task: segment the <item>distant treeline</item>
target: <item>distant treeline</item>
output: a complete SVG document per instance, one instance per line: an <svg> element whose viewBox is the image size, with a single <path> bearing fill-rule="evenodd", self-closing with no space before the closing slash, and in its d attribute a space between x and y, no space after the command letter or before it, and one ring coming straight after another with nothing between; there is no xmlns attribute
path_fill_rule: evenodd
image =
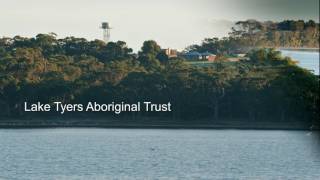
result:
<svg viewBox="0 0 320 180"><path fill-rule="evenodd" d="M119 102L134 103L138 101L151 101L155 103L172 103L173 112L163 113L124 113L123 115L136 117L143 116L155 116L173 119L182 119L195 122L200 119L218 120L225 119L244 119L254 121L284 121L297 120L316 124L319 120L319 81L318 77L308 71L296 66L290 58L282 57L280 52L270 49L259 49L250 51L248 56L251 60L236 62L231 64L222 60L205 67L197 66L192 66L182 59L169 59L161 50L160 46L154 41L145 41L137 56L133 54L131 49L127 47L125 42L119 41L106 44L100 40L91 41L81 38L70 37L58 40L54 34L40 34L33 38L17 37L11 38L0 38L0 117L4 118L13 117L36 117L40 115L47 116L56 114L27 113L23 111L23 104L26 100L29 103L51 103L55 101L60 101L64 103L81 103L85 104L89 101L101 103ZM112 113L93 113L90 115L112 116Z"/></svg>
<svg viewBox="0 0 320 180"><path fill-rule="evenodd" d="M240 21L236 22L230 33L228 37L222 38L211 38L205 39L201 45L194 45L190 46L188 50L203 52L209 52L217 54L228 54L245 53L249 51L250 49L259 47L280 48L319 48L319 24L312 20L306 21L300 20L296 21L292 20L287 20L280 22L274 22L270 21L262 22L255 20L248 20L244 21Z"/></svg>
<svg viewBox="0 0 320 180"><path fill-rule="evenodd" d="M246 21L239 21L233 29L232 36L239 37L243 38L248 41L248 45L250 45L254 47L258 46L281 47L306 47L310 48L319 47L319 23L316 23L312 20L305 22L302 20L294 21L292 20L288 20L280 22L262 22L251 20Z"/></svg>

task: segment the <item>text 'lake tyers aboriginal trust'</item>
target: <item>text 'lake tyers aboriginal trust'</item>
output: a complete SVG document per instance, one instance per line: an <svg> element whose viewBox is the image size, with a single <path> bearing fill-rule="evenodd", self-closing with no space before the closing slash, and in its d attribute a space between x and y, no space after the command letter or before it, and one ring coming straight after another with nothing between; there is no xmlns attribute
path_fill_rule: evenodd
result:
<svg viewBox="0 0 320 180"><path fill-rule="evenodd" d="M61 102L54 102L51 104L44 104L39 102L35 103L31 103L25 102L24 105L24 111L27 112L49 112L53 111L60 112L62 115L66 112L114 112L115 114L119 114L122 112L138 112L142 111L149 112L171 112L172 110L172 105L170 102L163 104L155 104L151 102L139 102L131 104L123 102L119 103L111 102L113 103L105 104L101 104L94 102L89 102L86 104L65 104Z"/></svg>

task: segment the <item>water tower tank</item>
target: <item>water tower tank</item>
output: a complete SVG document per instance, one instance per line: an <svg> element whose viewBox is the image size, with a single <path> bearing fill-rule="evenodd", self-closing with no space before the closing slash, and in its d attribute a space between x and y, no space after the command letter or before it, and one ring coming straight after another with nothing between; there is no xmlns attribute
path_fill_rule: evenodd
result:
<svg viewBox="0 0 320 180"><path fill-rule="evenodd" d="M110 27L109 28L109 23L107 22L102 22L102 29L109 29Z"/></svg>

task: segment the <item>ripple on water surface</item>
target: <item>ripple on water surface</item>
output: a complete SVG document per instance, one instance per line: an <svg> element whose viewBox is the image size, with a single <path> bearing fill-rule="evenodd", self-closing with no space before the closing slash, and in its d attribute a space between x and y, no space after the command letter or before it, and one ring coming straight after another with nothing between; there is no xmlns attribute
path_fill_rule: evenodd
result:
<svg viewBox="0 0 320 180"><path fill-rule="evenodd" d="M104 179L159 179L163 178L182 179L217 179L221 178L244 179L320 179L319 140L315 134L303 131L261 131L239 130L159 130L127 129L25 129L23 130L0 130L0 179Z"/></svg>

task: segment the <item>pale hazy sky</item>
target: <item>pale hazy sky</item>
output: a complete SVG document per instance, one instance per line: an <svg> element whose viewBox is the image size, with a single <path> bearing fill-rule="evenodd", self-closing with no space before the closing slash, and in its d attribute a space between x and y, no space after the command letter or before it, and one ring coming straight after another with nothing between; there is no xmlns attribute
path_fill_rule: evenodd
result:
<svg viewBox="0 0 320 180"><path fill-rule="evenodd" d="M191 44L198 43L206 37L220 36L225 36L232 25L232 22L239 20L251 19L266 20L301 19L311 19L319 21L319 0L0 0L0 37L5 36L11 37L17 35L32 37L39 33L46 33L53 32L57 33L59 38L70 36L83 37L90 40L102 38L102 32L99 28L101 21L108 21L114 29L111 32L111 41L121 40L126 41L129 46L136 50L140 48L144 40L154 39L163 47L168 47L182 49Z"/></svg>

